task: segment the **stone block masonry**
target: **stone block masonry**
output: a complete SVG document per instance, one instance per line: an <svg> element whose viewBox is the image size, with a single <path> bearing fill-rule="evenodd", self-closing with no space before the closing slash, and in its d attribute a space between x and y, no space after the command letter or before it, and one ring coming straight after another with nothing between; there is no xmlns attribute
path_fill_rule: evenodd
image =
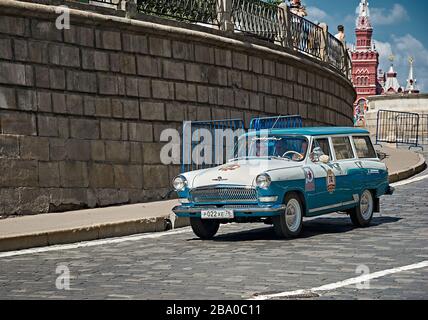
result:
<svg viewBox="0 0 428 320"><path fill-rule="evenodd" d="M159 140L162 130L168 128L180 128L182 120L205 120L237 117L245 119L247 126L252 116L301 114L306 125L352 125L354 91L350 82L335 71L295 52L286 52L270 44L265 47L258 43L250 46L251 38L220 35L208 29L204 32L189 24L168 25L167 21L153 18L148 22L119 18L114 10L104 9L110 16L75 9L71 13L71 29L58 31L53 24L56 18L51 6L34 3L0 0L0 215L31 214L82 208L159 200L169 189L170 182L179 171L179 166L167 166L160 163L159 154L163 145ZM89 9L84 4L73 4L74 8Z"/></svg>

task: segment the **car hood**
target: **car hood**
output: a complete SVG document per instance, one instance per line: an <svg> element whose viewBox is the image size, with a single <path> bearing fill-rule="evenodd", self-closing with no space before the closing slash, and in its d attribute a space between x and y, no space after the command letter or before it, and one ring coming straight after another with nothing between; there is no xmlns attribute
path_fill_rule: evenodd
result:
<svg viewBox="0 0 428 320"><path fill-rule="evenodd" d="M218 185L236 185L251 186L255 185L255 178L260 174L274 170L292 168L301 166L301 164L296 162L278 159L268 158L270 159L259 158L255 159L251 159L232 161L220 166L199 171L189 180L190 184L190 188Z"/></svg>

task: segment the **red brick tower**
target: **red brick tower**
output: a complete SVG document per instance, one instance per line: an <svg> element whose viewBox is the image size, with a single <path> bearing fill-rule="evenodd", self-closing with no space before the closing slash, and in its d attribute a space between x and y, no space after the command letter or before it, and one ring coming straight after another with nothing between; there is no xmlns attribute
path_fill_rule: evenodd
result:
<svg viewBox="0 0 428 320"><path fill-rule="evenodd" d="M378 81L378 75L379 55L375 48L372 40L373 30L370 20L369 5L367 0L361 0L358 18L356 24L356 43L354 48L351 53L352 61L352 80L357 92L357 99L355 103L356 122L358 122L358 115L363 116L365 107L366 108L367 97L380 94L381 87Z"/></svg>

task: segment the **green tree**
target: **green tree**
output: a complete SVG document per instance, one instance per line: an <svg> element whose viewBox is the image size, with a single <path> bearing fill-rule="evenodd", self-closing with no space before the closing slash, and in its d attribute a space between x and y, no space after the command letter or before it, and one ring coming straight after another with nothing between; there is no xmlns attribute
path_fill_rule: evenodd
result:
<svg viewBox="0 0 428 320"><path fill-rule="evenodd" d="M278 5L282 3L283 2L285 1L282 0L262 0L265 2L270 3L268 4Z"/></svg>

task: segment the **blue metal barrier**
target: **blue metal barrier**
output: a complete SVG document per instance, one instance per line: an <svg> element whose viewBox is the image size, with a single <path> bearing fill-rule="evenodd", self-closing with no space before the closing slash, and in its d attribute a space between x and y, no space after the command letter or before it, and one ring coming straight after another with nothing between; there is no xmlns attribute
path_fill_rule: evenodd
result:
<svg viewBox="0 0 428 320"><path fill-rule="evenodd" d="M228 119L226 120L198 121L187 121L183 123L183 139L181 159L182 166L180 171L185 172L192 171L216 166L223 163L217 163L219 153L221 153L221 158L223 162L229 160L224 156L234 152L234 148L233 150L226 149L223 143L223 136L222 141L218 141L218 137L216 135L216 130L225 130L230 129L230 131L224 131L228 134L236 133L239 129L241 134L245 132L244 121L241 119ZM205 142L200 140L203 138L203 129L208 130L212 138L211 144L207 146L211 152L210 163L195 163L193 156L193 152L196 146Z"/></svg>
<svg viewBox="0 0 428 320"><path fill-rule="evenodd" d="M281 116L275 117L253 118L251 121L250 126L250 130L276 129L299 128L303 126L302 118L298 115L291 116Z"/></svg>

